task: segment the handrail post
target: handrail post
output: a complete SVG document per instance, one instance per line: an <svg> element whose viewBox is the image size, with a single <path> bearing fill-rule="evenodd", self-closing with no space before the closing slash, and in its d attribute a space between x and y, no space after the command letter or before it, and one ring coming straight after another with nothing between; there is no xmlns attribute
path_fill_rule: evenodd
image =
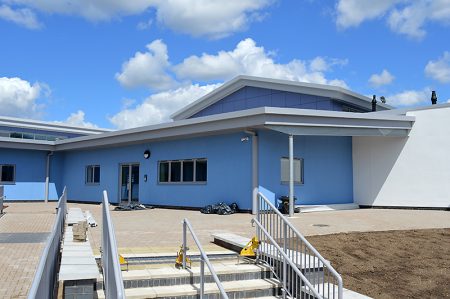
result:
<svg viewBox="0 0 450 299"><path fill-rule="evenodd" d="M204 273L205 269L204 268L204 260L205 259L201 258L200 271L200 299L203 299L204 293L204 282L205 284Z"/></svg>
<svg viewBox="0 0 450 299"><path fill-rule="evenodd" d="M186 235L187 231L186 226L186 221L183 220L183 242L182 247L183 257L183 261L182 263L183 269L186 269L186 256L187 252L186 247L187 246Z"/></svg>
<svg viewBox="0 0 450 299"><path fill-rule="evenodd" d="M286 298L287 280L287 268L286 259L283 259L283 298ZM285 222L283 222L283 249L286 253L287 251L287 226Z"/></svg>

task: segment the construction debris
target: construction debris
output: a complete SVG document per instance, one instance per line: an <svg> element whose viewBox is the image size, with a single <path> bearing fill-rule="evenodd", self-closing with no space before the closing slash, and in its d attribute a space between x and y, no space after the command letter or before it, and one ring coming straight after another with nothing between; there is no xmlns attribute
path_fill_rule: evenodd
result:
<svg viewBox="0 0 450 299"><path fill-rule="evenodd" d="M236 213L239 209L238 210L238 205L235 203L233 203L229 206L222 202L216 205L208 205L201 209L200 212L206 214L211 214L228 215Z"/></svg>
<svg viewBox="0 0 450 299"><path fill-rule="evenodd" d="M77 222L79 223L74 224L72 229L73 233L73 240L76 241L83 241L83 242L87 240L87 236L88 224L86 220L82 221Z"/></svg>
<svg viewBox="0 0 450 299"><path fill-rule="evenodd" d="M124 205L120 205L115 208L114 211L125 211L140 210L144 210L148 208L154 208L150 206L147 206L147 207L141 204L138 204L132 203L130 204Z"/></svg>

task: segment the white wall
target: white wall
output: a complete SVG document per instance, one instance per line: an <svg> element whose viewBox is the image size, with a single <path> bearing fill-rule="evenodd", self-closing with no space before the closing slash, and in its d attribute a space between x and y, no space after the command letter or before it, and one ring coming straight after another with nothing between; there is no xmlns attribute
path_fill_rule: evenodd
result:
<svg viewBox="0 0 450 299"><path fill-rule="evenodd" d="M387 206L434 207L450 207L450 107L443 108L419 110L409 112L405 115L411 115L417 118L408 138L382 137L353 137L353 160L354 202L361 205Z"/></svg>

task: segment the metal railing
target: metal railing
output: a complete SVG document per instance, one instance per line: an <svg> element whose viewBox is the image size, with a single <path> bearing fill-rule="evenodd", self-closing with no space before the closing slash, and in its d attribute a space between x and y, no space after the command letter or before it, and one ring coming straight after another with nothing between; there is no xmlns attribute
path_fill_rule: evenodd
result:
<svg viewBox="0 0 450 299"><path fill-rule="evenodd" d="M268 264L283 283L283 287L290 297L301 298L306 295L313 295L318 298L343 298L343 284L342 279L338 272L320 254L272 203L260 192L258 194L258 205L256 213L257 235L261 243L258 249L258 259ZM290 266L287 270L283 268L287 262ZM277 248L281 248L284 254L279 253ZM298 275L299 268L304 277ZM295 266L294 268L290 263L291 261Z"/></svg>
<svg viewBox="0 0 450 299"><path fill-rule="evenodd" d="M125 298L124 288L119 259L113 224L110 216L108 196L107 191L103 191L102 212L102 240L101 255L103 278L103 284L106 298L111 299L120 299Z"/></svg>
<svg viewBox="0 0 450 299"><path fill-rule="evenodd" d="M61 244L64 232L65 216L67 212L67 192L65 187L62 194L62 195L59 199L57 206L57 216L51 233L48 239L42 255L32 283L31 288L28 294L28 299L43 298L54 298L55 296L57 275L60 257Z"/></svg>
<svg viewBox="0 0 450 299"><path fill-rule="evenodd" d="M182 247L183 251L183 269L186 269L186 264L187 242L187 230L189 230L193 239L196 244L201 256L200 267L200 299L204 298L205 271L205 264L206 264L219 290L221 298L227 299L229 298L224 289L223 286L210 262L208 257L204 251L190 223L187 219L183 219L183 243Z"/></svg>

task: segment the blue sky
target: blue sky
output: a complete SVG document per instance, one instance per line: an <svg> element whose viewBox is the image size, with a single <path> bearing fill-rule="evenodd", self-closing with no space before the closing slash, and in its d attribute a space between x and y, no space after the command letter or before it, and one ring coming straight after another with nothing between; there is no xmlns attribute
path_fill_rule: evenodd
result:
<svg viewBox="0 0 450 299"><path fill-rule="evenodd" d="M342 86L366 95L384 95L390 104L396 106L429 105L431 90L436 90L440 103L450 101L450 0L340 0L336 1L250 0L223 1L219 0L110 0L81 0L76 2L67 0L0 0L0 115L64 122L75 125L124 128L167 121L172 113L237 75L244 74Z"/></svg>

